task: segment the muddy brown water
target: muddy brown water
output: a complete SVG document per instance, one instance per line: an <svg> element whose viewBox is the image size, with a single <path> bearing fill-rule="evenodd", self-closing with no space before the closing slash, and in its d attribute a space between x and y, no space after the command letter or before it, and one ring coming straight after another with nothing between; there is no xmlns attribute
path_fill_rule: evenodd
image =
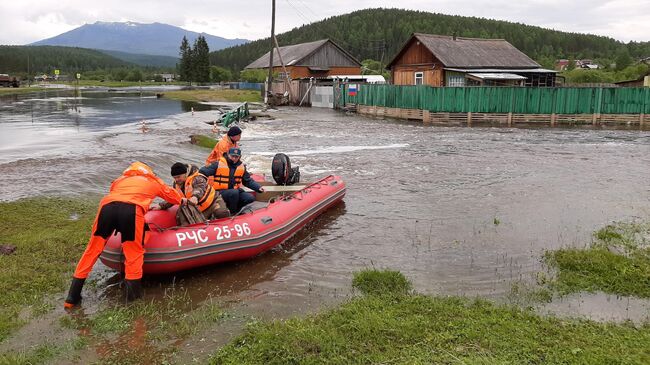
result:
<svg viewBox="0 0 650 365"><path fill-rule="evenodd" d="M286 152L300 169L304 181L335 173L345 178L348 190L343 204L335 207L286 243L257 258L146 280L146 295L160 298L171 285L182 285L196 301L214 297L241 302L251 313L270 318L308 312L339 302L349 296L352 272L369 267L397 269L411 279L419 292L444 295L482 296L499 300L507 297L513 282L534 282L535 273L545 270L539 261L544 250L589 244L592 232L611 222L647 219L650 215L650 132L635 130L459 127L428 126L420 123L374 119L317 108L284 108L271 112L276 120L245 123L242 143L245 161L252 171L270 174L271 157L277 152ZM82 93L81 99L62 93L0 98L0 200L11 200L36 195L103 195L112 180L133 160L144 160L168 181L169 166L176 161L201 163L210 151L188 143L190 134L211 133L205 122L216 119L217 111L190 112L180 102L130 94ZM596 294L561 299L543 309L553 313L607 320L648 317L648 303ZM120 301L114 274L99 264L92 276L108 287L89 302ZM150 130L145 134L138 128L144 118Z"/></svg>

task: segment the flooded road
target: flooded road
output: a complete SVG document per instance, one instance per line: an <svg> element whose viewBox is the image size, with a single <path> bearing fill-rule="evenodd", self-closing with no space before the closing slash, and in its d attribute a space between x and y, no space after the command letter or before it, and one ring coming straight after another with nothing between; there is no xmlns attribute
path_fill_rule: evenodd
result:
<svg viewBox="0 0 650 365"><path fill-rule="evenodd" d="M584 246L590 242L592 232L613 221L650 217L650 131L439 127L401 121L377 120L315 108L285 108L272 113L276 120L245 123L242 141L244 160L252 171L270 174L271 159L275 152L284 152L299 166L304 181L334 173L343 176L349 190L344 201L279 248L252 260L195 270L168 278L149 279L145 293L159 297L167 286L181 284L196 301L218 296L242 302L253 313L275 317L314 310L339 301L348 295L352 272L367 267L398 269L414 282L416 290L427 294L481 296L498 299L506 297L513 282L534 282L534 275L543 268L539 261L544 250L568 246ZM210 134L210 126L204 123L216 119L217 111L185 112L179 102L133 95L107 97L87 93L73 103L65 96L0 98L0 200L11 200L36 195L68 194L99 195L106 192L110 183L133 160L143 160L168 182L169 165L177 161L201 163L210 151L189 143L190 134ZM590 307L589 317L608 317ZM141 119L147 119L148 133L139 130ZM110 281L107 269L93 274ZM548 310L562 312L562 304ZM117 293L97 300L118 298ZM575 304L566 312L575 314Z"/></svg>

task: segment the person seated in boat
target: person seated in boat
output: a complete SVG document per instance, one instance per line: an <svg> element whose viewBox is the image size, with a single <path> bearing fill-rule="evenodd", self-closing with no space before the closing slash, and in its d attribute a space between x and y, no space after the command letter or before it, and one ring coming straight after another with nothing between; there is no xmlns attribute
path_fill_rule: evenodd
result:
<svg viewBox="0 0 650 365"><path fill-rule="evenodd" d="M212 178L212 185L215 190L219 191L229 210L233 214L237 213L242 207L255 201L254 196L250 193L244 191L241 186L245 186L259 193L264 192L264 188L251 177L241 159L241 149L237 147L232 147L219 160L209 165L201 168L199 172L204 175Z"/></svg>
<svg viewBox="0 0 650 365"><path fill-rule="evenodd" d="M190 204L195 205L204 217L199 217L200 221L217 219L227 217L230 215L225 203L220 194L208 182L208 178L200 173L198 167L193 165L176 162L171 167L171 174L174 180L173 187L176 191L186 198ZM182 226L197 223L188 218L183 210L179 208L176 218L178 225ZM168 202L163 202L156 206L152 207L152 210L165 210L173 206Z"/></svg>
<svg viewBox="0 0 650 365"><path fill-rule="evenodd" d="M233 126L228 130L227 134L223 136L221 140L217 143L208 157L205 162L205 166L208 166L213 163L217 161L231 148L235 147L239 147L238 142L241 138L242 131L238 126Z"/></svg>
<svg viewBox="0 0 650 365"><path fill-rule="evenodd" d="M187 200L175 190L166 185L153 171L149 166L141 162L134 162L111 184L108 195L104 196L95 219L88 244L76 267L68 294L64 304L64 308L73 308L82 301L81 291L85 281L103 250L108 238L118 231L121 235L122 248L125 258L125 284L127 301L136 299L142 295L141 280L143 274L144 246L148 237L146 233L147 227L144 218L154 197L159 197L173 204L182 204Z"/></svg>

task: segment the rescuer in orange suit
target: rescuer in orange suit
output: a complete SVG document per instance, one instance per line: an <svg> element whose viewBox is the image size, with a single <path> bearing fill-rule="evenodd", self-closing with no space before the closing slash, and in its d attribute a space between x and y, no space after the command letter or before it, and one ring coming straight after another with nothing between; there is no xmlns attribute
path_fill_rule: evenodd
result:
<svg viewBox="0 0 650 365"><path fill-rule="evenodd" d="M77 265L68 295L63 306L71 309L81 301L81 291L85 281L97 259L100 255L108 238L116 232L121 234L122 246L125 257L125 283L127 300L137 299L142 293L140 281L143 271L144 248L146 227L144 217L150 206L153 199L159 197L173 204L179 204L186 203L186 199L156 176L150 167L141 162L134 162L125 170L121 176L112 182L109 193L102 199L93 225L92 232L88 245Z"/></svg>
<svg viewBox="0 0 650 365"><path fill-rule="evenodd" d="M242 130L236 126L232 126L228 131L223 137L215 146L211 153L208 157L205 162L205 166L208 166L217 161L226 153L228 152L230 148L239 147L238 142L241 138Z"/></svg>

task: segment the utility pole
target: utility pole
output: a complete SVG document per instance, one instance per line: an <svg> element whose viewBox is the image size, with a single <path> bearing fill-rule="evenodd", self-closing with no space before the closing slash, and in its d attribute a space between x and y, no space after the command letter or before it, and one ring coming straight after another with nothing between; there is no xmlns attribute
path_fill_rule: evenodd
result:
<svg viewBox="0 0 650 365"><path fill-rule="evenodd" d="M267 96L267 104L270 104L270 100L272 95L272 89L273 67L273 52L275 45L275 37L274 33L275 21L275 4L276 4L275 0L272 0L272 17L271 28L270 47L269 68L268 73L267 88L266 92Z"/></svg>

